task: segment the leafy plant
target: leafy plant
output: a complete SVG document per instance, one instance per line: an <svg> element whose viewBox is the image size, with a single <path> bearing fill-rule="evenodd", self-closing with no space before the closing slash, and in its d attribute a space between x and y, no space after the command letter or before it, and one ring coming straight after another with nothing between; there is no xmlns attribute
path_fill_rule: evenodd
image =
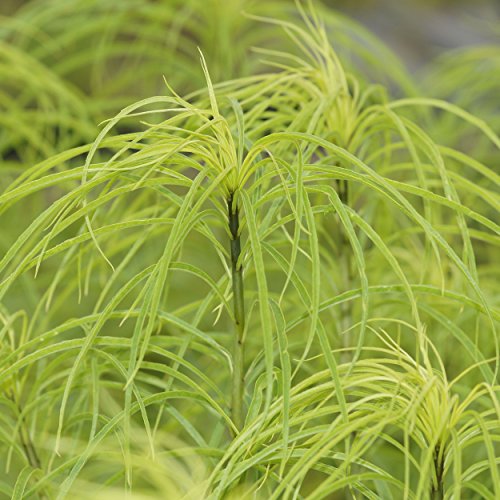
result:
<svg viewBox="0 0 500 500"><path fill-rule="evenodd" d="M497 446L499 440L497 298L492 270L498 240L496 172L447 142L436 142L426 124L436 109L472 126L496 155L500 140L488 125L450 102L424 97L391 98L384 88L345 70L328 37L329 31L314 10L302 13L302 25L269 19L286 30L297 47L296 52L272 52L273 72L212 85L208 65L200 58L207 89L182 97L169 87L170 95L147 98L126 107L105 124L94 143L59 153L22 172L0 197L1 224L19 207L50 191L53 200L12 238L0 262L2 424L0 428L8 473L0 483L2 492L15 498L110 496L128 490L139 497L236 498L497 498L499 493ZM123 119L134 132L121 133Z"/></svg>
<svg viewBox="0 0 500 500"><path fill-rule="evenodd" d="M0 153L2 160L2 183L5 187L5 177L11 169L15 177L22 165L32 164L57 152L91 140L97 129L92 125L81 96L72 88L33 58L9 44L0 42L0 73L2 80L0 88L0 114L1 118Z"/></svg>
<svg viewBox="0 0 500 500"><path fill-rule="evenodd" d="M498 103L496 97L500 89L499 79L500 63L500 52L498 46L492 45L461 48L445 54L432 64L427 76L428 86L432 85L434 94L457 104L487 122L497 134L500 130L500 124L498 120ZM492 151L488 144L466 124L458 122L451 117L445 116L435 120L437 128L444 137L453 137L456 145L461 144L466 146L470 154L484 162L495 163L498 159L498 151Z"/></svg>
<svg viewBox="0 0 500 500"><path fill-rule="evenodd" d="M27 3L14 17L3 19L0 25L0 37L21 51L28 54L60 78L93 97L85 106L96 116L105 120L131 102L163 91L162 75L169 75L169 82L184 95L203 86L204 82L197 60L197 47L201 48L211 69L211 78L217 82L254 74L263 68L262 55L251 48L272 49L284 45L280 30L271 25L257 22L251 15L269 16L293 22L298 19L297 10L291 2L283 0L260 2L253 0L236 0L229 2L218 0L168 0L152 1L124 0L118 3L111 0L70 0L63 2L52 0L41 0ZM351 20L317 3L317 7L329 30L335 33L338 49L346 54L346 62L355 67L362 66L365 79L369 75L406 91L413 89L413 85L395 56L367 31ZM296 46L287 43L287 50L297 54ZM382 61L391 61L391 71L387 72Z"/></svg>

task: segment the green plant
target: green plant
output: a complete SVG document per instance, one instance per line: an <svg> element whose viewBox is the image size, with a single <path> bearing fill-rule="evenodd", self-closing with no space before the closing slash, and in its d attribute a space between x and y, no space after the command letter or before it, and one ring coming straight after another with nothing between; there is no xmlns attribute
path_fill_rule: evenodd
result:
<svg viewBox="0 0 500 500"><path fill-rule="evenodd" d="M500 51L497 45L484 45L459 49L445 54L436 60L427 71L426 83L428 87L432 86L434 95L455 103L480 118L486 121L498 135L500 129L500 124L497 112L498 108L497 97L500 90L499 78L500 74ZM461 145L466 147L469 154L480 161L492 164L498 161L498 151L494 150L470 127L448 116L434 118L434 125L438 134L445 137L452 137L455 141L453 146Z"/></svg>
<svg viewBox="0 0 500 500"><path fill-rule="evenodd" d="M234 0L230 2L219 0L140 0L69 0L62 2L54 0L30 2L12 17L0 20L0 37L23 53L27 53L61 79L77 87L93 99L86 101L86 108L100 119L106 119L131 102L163 91L162 75L168 75L169 82L183 95L204 86L203 76L198 70L197 47L201 48L211 69L211 78L217 82L254 74L264 67L261 54L253 51L254 47L271 49L284 46L281 32L270 25L255 22L251 15L269 16L294 22L298 17L294 3L287 0L263 2L252 0ZM354 67L361 67L364 78L370 77L408 92L413 91L413 84L393 54L368 32L351 20L317 3L317 9L330 30L335 33L338 49L346 55L346 62ZM287 50L297 54L296 47L288 42ZM382 61L390 61L391 71L387 72Z"/></svg>
<svg viewBox="0 0 500 500"><path fill-rule="evenodd" d="M32 57L13 46L0 41L0 122L1 126L0 137L0 157L2 161L2 186L6 186L6 176L10 181L26 165L33 164L60 151L91 140L96 132L96 127L92 125L85 107L85 102L79 93Z"/></svg>
<svg viewBox="0 0 500 500"><path fill-rule="evenodd" d="M346 72L328 39L328 32L313 11L303 14L303 26L272 20L287 30L303 55L273 52L274 72L212 85L205 60L201 62L208 89L183 97L176 94L148 98L127 107L107 123L93 144L60 153L21 173L0 197L0 223L20 205L48 190L58 196L10 242L0 262L1 331L2 449L15 482L3 478L0 487L7 496L61 498L130 492L147 497L247 498L495 498L500 494L496 452L499 438L497 301L491 269L498 244L496 173L465 152L434 141L425 128L429 108L453 115L478 130L493 152L499 150L500 140L487 124L448 102L427 98L390 99L387 90ZM135 132L116 133L122 120L135 124ZM466 171L480 179L471 186Z"/></svg>

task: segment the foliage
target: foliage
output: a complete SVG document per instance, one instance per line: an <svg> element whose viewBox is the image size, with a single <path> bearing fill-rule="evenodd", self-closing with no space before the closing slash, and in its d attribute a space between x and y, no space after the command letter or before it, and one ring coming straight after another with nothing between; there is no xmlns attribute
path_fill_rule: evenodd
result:
<svg viewBox="0 0 500 500"><path fill-rule="evenodd" d="M122 497L124 488L138 498L497 498L500 494L497 450L500 437L498 312L494 260L498 245L498 176L485 160L499 156L500 138L488 123L446 100L420 96L397 64L388 64L377 80L368 56L349 63L346 50L335 51L336 30L314 10L298 7L301 21L250 18L289 35L283 49L264 50L270 71L211 84L211 64L200 58L205 88L183 97L168 85L168 93L129 104L107 121L92 144L73 143L35 153L43 159L31 166L27 159L0 196L0 224L8 229L0 262L0 320L1 448L5 461L0 491L14 498ZM108 25L77 23L71 59L64 58L47 81L63 82L59 88L43 83L46 94L64 100L70 79L63 68L85 65L81 29L104 35L95 64L97 81L114 68L110 57L124 49L119 37L140 32L124 13ZM149 2L143 11L159 22L133 49L152 58L146 66L155 75L161 52L149 52L163 20ZM482 155L435 124L443 116L481 136ZM126 64L126 71L85 97L102 113L101 103L138 71ZM244 37L239 46L217 45L222 58L242 59L249 44ZM174 56L188 82L194 71L190 38L187 58ZM30 27L44 24L43 3L34 4ZM340 34L341 46L358 51L358 41ZM49 43L32 56L49 65ZM35 129L49 143L52 126ZM197 25L185 33L215 36ZM9 222L26 207L21 224ZM57 40L58 21L47 31ZM164 12L166 19L195 22ZM27 39L17 49L32 52ZM64 106L64 124L71 108Z"/></svg>

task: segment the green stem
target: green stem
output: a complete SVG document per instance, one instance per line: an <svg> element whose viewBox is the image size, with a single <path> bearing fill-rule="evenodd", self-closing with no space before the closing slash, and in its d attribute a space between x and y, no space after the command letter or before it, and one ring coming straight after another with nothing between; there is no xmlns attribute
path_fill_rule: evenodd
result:
<svg viewBox="0 0 500 500"><path fill-rule="evenodd" d="M344 229L340 227L340 245L339 243L340 254L339 259L342 266L341 272L343 276L343 282L344 291L348 290L352 287L353 277L352 273L351 250L350 244ZM341 305L341 312L340 325L343 332L342 339L342 347L347 348L351 347L351 334L347 332L352 320L352 304L350 300ZM337 190L341 202L345 205L349 205L349 186L347 180L337 180ZM341 363L349 363L352 358L350 351L344 350L341 355Z"/></svg>
<svg viewBox="0 0 500 500"><path fill-rule="evenodd" d="M19 415L20 420L19 435L22 447L28 462L31 467L36 469L41 467L41 462L38 456L38 454L32 440L31 439L29 431L22 409L13 393L9 393L8 396L14 404Z"/></svg>
<svg viewBox="0 0 500 500"><path fill-rule="evenodd" d="M444 467L443 458L440 454L440 446L436 445L434 452L434 466L436 474L436 484L432 483L431 494L431 500L442 500L444 497L444 483L443 485Z"/></svg>
<svg viewBox="0 0 500 500"><path fill-rule="evenodd" d="M342 267L341 272L344 292L352 288L353 281L351 248L345 228L339 225L340 229L340 234L339 251L340 249L339 261ZM347 332L352 322L353 309L351 300L341 304L340 315L340 326L342 333L342 346L345 350L342 351L340 358L341 364L348 364L352 362L352 353L346 348L350 348L352 343L351 334ZM337 190L341 203L347 206L349 205L349 185L347 180L337 180ZM356 500L356 494L352 485L347 485L345 493L345 497ZM349 437L346 443L346 455L348 455L353 442L357 436L355 430ZM347 471L349 475L354 475L359 472L358 466L354 463L348 466Z"/></svg>
<svg viewBox="0 0 500 500"><path fill-rule="evenodd" d="M234 201L233 193L231 193L227 201L228 207L228 220L231 237L231 263L233 303L236 332L235 332L233 348L233 366L232 397L231 408L233 421L239 431L243 426L243 404L244 382L244 339L245 321L244 298L243 271L242 265L238 262L241 252L241 243L239 231L239 210Z"/></svg>

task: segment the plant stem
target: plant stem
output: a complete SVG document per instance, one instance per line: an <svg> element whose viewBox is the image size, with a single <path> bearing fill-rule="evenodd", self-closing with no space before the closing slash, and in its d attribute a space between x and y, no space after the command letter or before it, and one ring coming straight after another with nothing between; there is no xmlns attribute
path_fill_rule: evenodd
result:
<svg viewBox="0 0 500 500"><path fill-rule="evenodd" d="M244 381L244 340L245 320L244 297L243 274L242 264L238 262L241 252L241 243L239 231L239 210L234 201L234 196L232 192L227 200L228 208L228 220L231 237L231 261L232 283L234 316L236 329L233 348L233 366L232 397L231 408L233 421L239 431L243 425L243 403Z"/></svg>
<svg viewBox="0 0 500 500"><path fill-rule="evenodd" d="M23 417L22 409L13 393L8 394L9 399L13 402L15 406L20 418L19 435L22 447L25 454L27 460L30 466L36 469L41 467L41 463L38 454L34 445L31 439L28 427L24 415Z"/></svg>
<svg viewBox="0 0 500 500"><path fill-rule="evenodd" d="M352 289L353 280L351 250L351 247L344 227L340 226L339 261L342 267L341 271L343 292ZM352 353L349 349L352 343L351 339L351 335L348 331L352 321L352 302L348 301L341 304L340 313L340 326L342 334L342 347L344 348L340 356L340 360L342 364L350 364L353 358ZM349 185L347 180L337 180L337 191L341 202L345 205L349 205ZM347 485L345 491L346 498L357 499L353 485ZM347 471L349 475L355 475L359 470L358 464L354 463L348 466ZM355 430L349 437L346 443L346 454L348 453L356 436Z"/></svg>
<svg viewBox="0 0 500 500"><path fill-rule="evenodd" d="M342 268L341 272L343 276L343 286L345 292L351 289L353 280L350 244L344 228L340 228L340 254L339 258ZM342 347L346 349L351 347L351 334L347 332L350 326L352 319L352 305L351 301L347 301L340 307L341 315L340 322L342 334ZM341 202L345 205L349 205L349 186L347 180L337 180L337 191ZM344 350L340 356L341 362L347 364L352 360L352 355L349 350Z"/></svg>
<svg viewBox="0 0 500 500"><path fill-rule="evenodd" d="M444 497L444 486L443 482L444 468L443 457L440 457L440 446L436 445L434 452L434 466L436 474L436 484L432 484L431 492L430 496L432 500L442 500Z"/></svg>

